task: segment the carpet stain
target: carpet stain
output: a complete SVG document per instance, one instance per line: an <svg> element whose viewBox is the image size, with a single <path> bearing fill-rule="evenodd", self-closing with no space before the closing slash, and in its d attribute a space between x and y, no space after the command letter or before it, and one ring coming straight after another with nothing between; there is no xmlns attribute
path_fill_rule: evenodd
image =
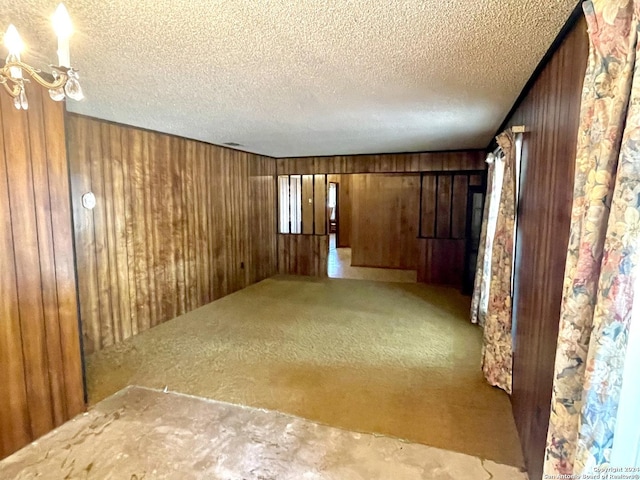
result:
<svg viewBox="0 0 640 480"><path fill-rule="evenodd" d="M94 404L128 385L162 388L232 403L280 411L333 426L360 432L381 434L481 457L521 468L523 460L507 394L485 383L480 369L481 331L468 322L469 299L453 289L417 284L278 276L259 283L87 357L87 377L90 403Z"/></svg>

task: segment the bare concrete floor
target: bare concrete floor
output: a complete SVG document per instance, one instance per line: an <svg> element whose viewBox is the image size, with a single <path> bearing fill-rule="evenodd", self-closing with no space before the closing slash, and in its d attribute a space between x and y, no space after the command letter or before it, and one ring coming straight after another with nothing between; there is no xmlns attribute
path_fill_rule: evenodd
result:
<svg viewBox="0 0 640 480"><path fill-rule="evenodd" d="M0 478L22 480L38 478L47 479L128 479L287 480L489 480L525 480L526 476L516 469L473 457L389 438L358 434L325 426L276 412L264 411L172 393L165 393L138 387L129 387L95 406L89 413L78 417L0 463Z"/></svg>
<svg viewBox="0 0 640 480"><path fill-rule="evenodd" d="M353 431L376 433L459 452L522 468L523 460L507 394L486 384L480 370L481 331L467 321L469 300L452 289L413 284L279 276L268 279L87 358L87 375L90 399L93 404L130 384L170 390L228 402L279 411Z"/></svg>

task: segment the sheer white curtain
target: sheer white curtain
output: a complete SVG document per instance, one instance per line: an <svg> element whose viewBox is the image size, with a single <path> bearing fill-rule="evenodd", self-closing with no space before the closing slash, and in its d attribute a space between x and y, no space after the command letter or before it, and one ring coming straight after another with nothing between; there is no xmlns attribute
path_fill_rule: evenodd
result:
<svg viewBox="0 0 640 480"><path fill-rule="evenodd" d="M486 234L484 248L482 255L482 268L478 309L477 314L477 323L484 326L489 300L489 292L491 280L491 266L493 246L497 222L504 175L504 158L501 152L497 154L490 154L487 159L487 163L492 164L492 177L490 182L493 187L490 191L486 200L489 206L486 222Z"/></svg>

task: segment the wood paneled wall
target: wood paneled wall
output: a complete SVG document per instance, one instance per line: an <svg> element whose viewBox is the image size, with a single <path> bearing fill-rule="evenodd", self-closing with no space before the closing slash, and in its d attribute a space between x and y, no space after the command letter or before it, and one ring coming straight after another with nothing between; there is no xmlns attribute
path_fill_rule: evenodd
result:
<svg viewBox="0 0 640 480"><path fill-rule="evenodd" d="M351 192L353 204L351 233L352 265L359 266L404 269L416 270L418 263L418 233L420 202L420 175L396 174L357 174L352 176Z"/></svg>
<svg viewBox="0 0 640 480"><path fill-rule="evenodd" d="M463 280L465 263L465 256L466 240L454 239L428 239L422 238L418 240L419 247L419 256L417 278L418 282L432 284L461 287Z"/></svg>
<svg viewBox="0 0 640 480"><path fill-rule="evenodd" d="M434 172L424 173L421 178L422 188L421 197L418 266L418 281L424 283L462 287L465 275L465 265L469 260L466 255L470 233L468 229L469 190L473 187L484 188L484 171L468 171L466 172ZM475 271L475 265L467 265L471 270Z"/></svg>
<svg viewBox="0 0 640 480"><path fill-rule="evenodd" d="M278 234L278 273L283 274L323 277L327 276L328 265L329 235Z"/></svg>
<svg viewBox="0 0 640 480"><path fill-rule="evenodd" d="M486 154L485 150L467 150L461 151L422 153L363 155L320 157L309 157L277 159L277 175L292 174L319 174L378 173L398 173L469 170L484 170Z"/></svg>
<svg viewBox="0 0 640 480"><path fill-rule="evenodd" d="M329 181L337 181L341 184L340 203L340 246L352 246L353 264L418 269L419 282L462 286L464 273L467 195L467 188L482 181L485 164L486 153L482 150L446 152L292 158L277 160L277 171L278 175L295 174L328 174ZM364 250L354 243L354 231L357 227L362 240L367 238L364 232L372 229L364 223L356 227L358 213L350 210L355 203L358 187L354 184L357 174L371 173L384 174L411 174L420 172L432 174L442 173L444 181L439 189L436 176L430 177L433 181L433 190L427 184L427 196L423 199L422 218L418 216L411 228L412 240L408 236L393 248L390 242L383 242L378 249L370 240ZM437 220L440 229L437 233L441 242L427 242L417 239L420 220L424 225ZM404 230L409 231L409 224L398 216L398 225L404 224ZM426 227L423 236L431 228L436 235L434 222L433 227ZM451 182L450 190L446 190L447 179ZM398 253L401 249L405 249L401 259ZM379 212L389 211L388 205ZM450 242L451 238L464 241ZM375 251L378 259L371 258ZM374 195L370 201L378 202ZM360 257L358 251L363 252L364 258ZM442 201L438 202L438 196L442 197ZM367 219L375 219L367 214ZM382 178L388 175L377 175ZM367 254L369 248L371 255Z"/></svg>
<svg viewBox="0 0 640 480"><path fill-rule="evenodd" d="M466 239L468 197L469 187L483 185L483 172L477 171L475 172L460 172L451 174L440 172L424 174L422 180L420 228L419 237L443 239Z"/></svg>
<svg viewBox="0 0 640 480"><path fill-rule="evenodd" d="M0 458L8 455L84 410L81 351L78 323L71 212L64 125L64 105L42 97L42 89L28 87L29 111L15 110L8 95L0 93L0 223L2 229L0 243Z"/></svg>
<svg viewBox="0 0 640 480"><path fill-rule="evenodd" d="M90 353L118 342L274 274L277 269L275 179L275 162L271 159L177 137L114 124L71 114L67 122L79 283L79 295L85 351ZM87 210L82 205L82 195L91 190L98 202L94 210Z"/></svg>
<svg viewBox="0 0 640 480"><path fill-rule="evenodd" d="M530 132L524 134L521 181L521 195L517 229L514 310L516 333L514 360L513 410L531 478L541 478L549 416L564 270L569 231L576 144L582 88L588 53L588 44L585 21L580 21L553 56L511 119L508 125L525 125Z"/></svg>

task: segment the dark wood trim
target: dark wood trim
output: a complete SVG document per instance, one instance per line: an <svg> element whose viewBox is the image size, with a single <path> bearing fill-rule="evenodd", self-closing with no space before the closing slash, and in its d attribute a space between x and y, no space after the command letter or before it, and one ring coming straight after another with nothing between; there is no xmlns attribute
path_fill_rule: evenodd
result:
<svg viewBox="0 0 640 480"><path fill-rule="evenodd" d="M463 152L484 152L485 148L468 148L466 149L431 150L406 151L386 152L376 152L352 154L341 154L339 153L327 155L313 155L297 156L269 157L277 160L290 159L308 159L321 158L344 157L356 157L370 156L405 155L428 154L443 154ZM365 173L377 173L375 172L362 172Z"/></svg>
<svg viewBox="0 0 640 480"><path fill-rule="evenodd" d="M81 364L83 395L84 404L88 405L89 400L88 395L84 339L82 333L82 322L80 304L78 300L75 306L77 318L78 330L78 336L81 355ZM78 262L77 255L73 254L73 273L75 284L76 299L80 299L80 292L78 274ZM72 179L69 154L70 150L69 140L69 136L65 134L65 141L67 165L66 165L68 184L72 185ZM73 200L71 188L69 188L68 195L68 201L71 225L75 225L73 206ZM68 129L67 125L69 112L66 109L66 103L65 101L64 126L65 133ZM75 235L71 235L71 240L73 252L77 252L76 239Z"/></svg>
<svg viewBox="0 0 640 480"><path fill-rule="evenodd" d="M438 192L439 194L440 188L440 175L436 176L435 198L435 202L434 227L434 237L432 238L438 238L438 223L437 219L438 219L439 197ZM422 189L422 184L421 187ZM420 221L422 220L421 218Z"/></svg>

